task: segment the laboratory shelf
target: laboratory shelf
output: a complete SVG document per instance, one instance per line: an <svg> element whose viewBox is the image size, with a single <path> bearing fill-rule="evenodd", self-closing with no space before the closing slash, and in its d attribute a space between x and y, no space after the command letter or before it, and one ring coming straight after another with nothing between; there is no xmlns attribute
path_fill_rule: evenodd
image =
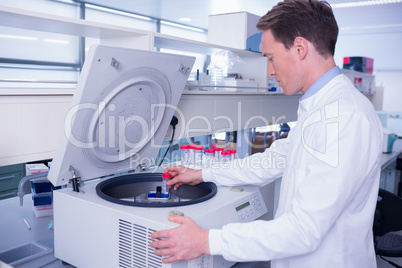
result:
<svg viewBox="0 0 402 268"><path fill-rule="evenodd" d="M273 96L286 96L282 93L270 92L265 88L252 88L254 89L246 90L235 91L229 90L185 90L183 91L183 95L232 95L236 96L241 95L252 95Z"/></svg>
<svg viewBox="0 0 402 268"><path fill-rule="evenodd" d="M256 57L261 58L262 54L258 52L255 52L233 48L229 48L224 46L209 43L205 42L191 40L174 36L170 36L158 33L153 33L154 42L154 46L159 48L163 48L180 51L190 52L208 55L211 55L219 52L223 50L228 50L232 52L241 57Z"/></svg>
<svg viewBox="0 0 402 268"><path fill-rule="evenodd" d="M287 122L296 121L298 103L301 95L287 96L283 94L270 94L267 92L257 92L249 93L241 92L209 91L186 91L182 96L176 110L176 116L179 120L179 124L176 127L175 139L207 135L216 132L221 132L239 130ZM171 134L167 132L167 137Z"/></svg>
<svg viewBox="0 0 402 268"><path fill-rule="evenodd" d="M149 34L148 32L131 28L111 25L88 21L80 19L65 17L44 13L3 6L0 5L0 25L3 26L39 31L70 35L97 38L111 38L133 36L137 36L141 35L146 36Z"/></svg>

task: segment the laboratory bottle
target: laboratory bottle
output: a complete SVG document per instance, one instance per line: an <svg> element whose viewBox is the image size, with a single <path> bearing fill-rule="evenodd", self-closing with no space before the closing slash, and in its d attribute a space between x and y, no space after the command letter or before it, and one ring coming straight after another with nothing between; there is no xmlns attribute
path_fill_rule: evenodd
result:
<svg viewBox="0 0 402 268"><path fill-rule="evenodd" d="M162 193L168 193L169 191L169 189L167 185L167 180L168 182L171 178L171 174L169 173L163 173L162 176Z"/></svg>
<svg viewBox="0 0 402 268"><path fill-rule="evenodd" d="M201 168L202 166L203 146L201 145L194 145L194 164L196 168Z"/></svg>
<svg viewBox="0 0 402 268"><path fill-rule="evenodd" d="M218 162L222 161L221 160L221 153L222 153L224 149L222 148L216 147L215 150L215 160Z"/></svg>
<svg viewBox="0 0 402 268"><path fill-rule="evenodd" d="M215 90L219 89L220 86L222 86L224 78L223 72L222 68L214 68L209 71L210 77L210 85L211 85L213 90Z"/></svg>
<svg viewBox="0 0 402 268"><path fill-rule="evenodd" d="M224 164L230 162L231 153L228 151L222 151L221 154L221 160L220 162Z"/></svg>
<svg viewBox="0 0 402 268"><path fill-rule="evenodd" d="M189 144L188 153L188 166L194 166L195 162L194 161L195 145L196 146L195 144L191 144L190 146Z"/></svg>
<svg viewBox="0 0 402 268"><path fill-rule="evenodd" d="M214 163L215 159L215 153L214 149L205 149L204 152L204 167L212 167Z"/></svg>
<svg viewBox="0 0 402 268"><path fill-rule="evenodd" d="M188 163L189 159L189 145L185 144L186 145L182 145L180 146L181 154L181 161L182 165L188 166L186 165L190 164Z"/></svg>
<svg viewBox="0 0 402 268"><path fill-rule="evenodd" d="M228 150L228 159L230 162L233 158L234 157L233 150Z"/></svg>
<svg viewBox="0 0 402 268"><path fill-rule="evenodd" d="M237 158L237 154L236 156L237 151L235 150L230 150L231 154L230 156L232 157L230 157L231 161Z"/></svg>

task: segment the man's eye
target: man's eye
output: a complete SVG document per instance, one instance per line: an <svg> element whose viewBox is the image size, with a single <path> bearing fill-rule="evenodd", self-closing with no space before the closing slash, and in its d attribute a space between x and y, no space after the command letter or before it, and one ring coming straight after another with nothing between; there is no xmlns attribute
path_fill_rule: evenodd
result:
<svg viewBox="0 0 402 268"><path fill-rule="evenodd" d="M271 61L272 63L273 59L272 57L267 59L269 60L267 61Z"/></svg>

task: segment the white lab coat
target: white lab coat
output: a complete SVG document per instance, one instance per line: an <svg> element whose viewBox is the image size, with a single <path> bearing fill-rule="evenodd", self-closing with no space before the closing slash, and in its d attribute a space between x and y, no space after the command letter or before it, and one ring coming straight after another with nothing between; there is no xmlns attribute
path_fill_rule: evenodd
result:
<svg viewBox="0 0 402 268"><path fill-rule="evenodd" d="M255 154L249 157L261 159L269 158L272 167L235 167L239 162L231 162L231 168L213 169L203 169L203 181L211 181L221 185L233 185L256 184L277 178L283 175L277 211L274 220L268 221L259 220L249 223L235 223L226 225L220 230L209 230L209 244L212 255L222 255L225 259L235 261L261 261L272 260L271 265L276 268L295 267L300 268L315 267L336 268L377 267L373 244L372 225L378 192L381 164L382 126L371 104L366 97L356 90L348 78L342 74L335 77L314 95L300 101L298 111L298 123L290 132L288 138L277 141L263 153Z"/></svg>

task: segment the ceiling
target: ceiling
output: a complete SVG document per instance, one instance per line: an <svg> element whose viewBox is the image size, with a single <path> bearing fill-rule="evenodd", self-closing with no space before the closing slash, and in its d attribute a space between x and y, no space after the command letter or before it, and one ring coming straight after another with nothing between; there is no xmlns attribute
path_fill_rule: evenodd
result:
<svg viewBox="0 0 402 268"><path fill-rule="evenodd" d="M266 0L184 0L112 0L78 0L80 1L94 4L148 16L199 28L208 29L208 16L218 14L244 11L262 16L275 5L279 1ZM402 2L390 4L366 6L362 7L334 8L334 12L341 30L354 32L359 31L374 31L378 32L387 31L402 31ZM353 0L327 0L331 5L342 3L353 2ZM178 20L183 17L191 18L191 22L182 22ZM402 0L393 0L397 2Z"/></svg>

